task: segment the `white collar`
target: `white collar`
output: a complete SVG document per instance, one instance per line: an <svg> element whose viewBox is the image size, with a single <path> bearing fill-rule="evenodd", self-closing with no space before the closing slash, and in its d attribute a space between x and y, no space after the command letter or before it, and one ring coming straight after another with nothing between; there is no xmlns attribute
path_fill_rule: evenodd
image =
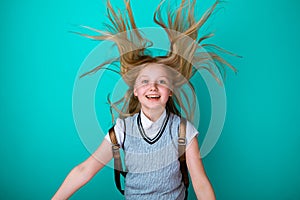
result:
<svg viewBox="0 0 300 200"><path fill-rule="evenodd" d="M158 119L159 120L157 120L154 122L152 121L144 114L142 110L141 111L141 121L142 125L145 130L148 129L149 129L153 126L158 127L156 126L160 127L163 122L163 121L166 116L166 110L164 110L164 111Z"/></svg>

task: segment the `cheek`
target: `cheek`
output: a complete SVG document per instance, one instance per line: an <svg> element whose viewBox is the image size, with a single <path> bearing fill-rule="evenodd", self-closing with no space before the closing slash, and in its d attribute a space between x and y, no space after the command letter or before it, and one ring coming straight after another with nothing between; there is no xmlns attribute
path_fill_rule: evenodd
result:
<svg viewBox="0 0 300 200"><path fill-rule="evenodd" d="M136 89L135 87L133 91L135 96L138 96L142 94L143 92L143 88L141 87L137 87Z"/></svg>
<svg viewBox="0 0 300 200"><path fill-rule="evenodd" d="M168 88L164 88L161 90L164 96L167 97L172 96L172 91Z"/></svg>

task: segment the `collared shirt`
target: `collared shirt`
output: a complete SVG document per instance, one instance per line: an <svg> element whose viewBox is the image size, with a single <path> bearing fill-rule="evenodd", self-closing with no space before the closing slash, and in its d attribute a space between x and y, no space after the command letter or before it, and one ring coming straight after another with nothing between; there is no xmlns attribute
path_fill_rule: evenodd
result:
<svg viewBox="0 0 300 200"><path fill-rule="evenodd" d="M165 110L158 119L154 122L149 119L142 111L141 114L141 122L144 129L146 135L150 138L154 138L158 133L163 123L166 116L166 110ZM123 144L124 138L124 124L123 120L118 118L116 121L115 127L114 128L117 140L120 146L124 145ZM187 146L191 141L194 137L198 135L198 132L196 128L190 123L192 122L187 121L186 128L186 136ZM111 141L108 132L105 137L110 143Z"/></svg>
<svg viewBox="0 0 300 200"><path fill-rule="evenodd" d="M164 111L158 119L154 122L149 119L143 112L142 110L141 113L141 122L146 135L150 138L152 139L153 138L157 135L160 129L163 124L163 122L166 116L166 110L164 110Z"/></svg>

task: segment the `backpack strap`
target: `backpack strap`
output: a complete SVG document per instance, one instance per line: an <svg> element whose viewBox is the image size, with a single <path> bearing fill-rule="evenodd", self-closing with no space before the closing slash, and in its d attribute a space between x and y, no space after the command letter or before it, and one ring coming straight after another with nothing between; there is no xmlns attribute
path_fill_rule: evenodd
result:
<svg viewBox="0 0 300 200"><path fill-rule="evenodd" d="M186 161L186 157L185 153L186 149L186 124L187 122L185 118L181 117L180 122L179 132L178 143L178 148L179 156L180 168L182 175L182 180L186 188L186 192L185 199L187 199L188 193L189 182L188 171Z"/></svg>
<svg viewBox="0 0 300 200"><path fill-rule="evenodd" d="M122 194L124 195L124 191L121 187L121 181L120 174L122 174L125 178L126 174L123 170L120 153L120 146L118 143L114 129L114 127L112 127L111 129L110 127L109 134L112 145L112 150L114 161L114 174L115 182L116 186L121 193Z"/></svg>

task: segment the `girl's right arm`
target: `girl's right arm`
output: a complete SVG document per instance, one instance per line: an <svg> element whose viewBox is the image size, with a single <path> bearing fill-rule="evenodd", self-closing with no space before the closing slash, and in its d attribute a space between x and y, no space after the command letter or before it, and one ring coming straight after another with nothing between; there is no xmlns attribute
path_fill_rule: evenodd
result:
<svg viewBox="0 0 300 200"><path fill-rule="evenodd" d="M53 197L52 200L63 200L67 199L80 188L84 185L100 170L112 159L112 155L111 144L105 138L102 143L96 151L86 160L85 161L74 168L73 168L64 181Z"/></svg>

